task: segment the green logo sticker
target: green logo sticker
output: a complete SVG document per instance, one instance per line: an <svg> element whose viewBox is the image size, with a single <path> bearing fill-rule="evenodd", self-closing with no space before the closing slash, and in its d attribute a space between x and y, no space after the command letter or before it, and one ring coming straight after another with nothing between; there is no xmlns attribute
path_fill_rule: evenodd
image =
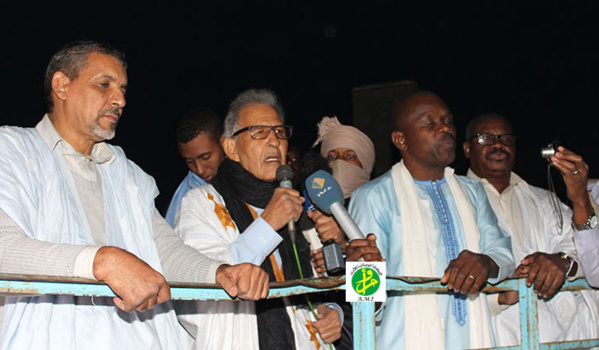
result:
<svg viewBox="0 0 599 350"><path fill-rule="evenodd" d="M363 296L370 296L376 293L380 286L380 278L379 274L375 269L364 267L359 269L353 274L352 281L352 287L355 292Z"/></svg>

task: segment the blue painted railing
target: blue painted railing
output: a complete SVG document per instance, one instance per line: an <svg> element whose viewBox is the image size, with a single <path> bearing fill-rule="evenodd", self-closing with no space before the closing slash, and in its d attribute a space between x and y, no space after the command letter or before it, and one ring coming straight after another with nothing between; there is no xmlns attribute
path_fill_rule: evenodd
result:
<svg viewBox="0 0 599 350"><path fill-rule="evenodd" d="M114 297L114 292L106 285L85 279L44 276L0 274L0 295L40 295L45 294L56 295L60 294L82 296ZM531 288L526 287L524 279L511 279L494 286L486 287L483 292L490 293L513 290L519 291L520 318L522 346L504 347L500 349L577 349L593 347L599 347L599 339L541 344L539 338L537 311L537 297ZM332 278L312 279L272 283L268 298L276 298L293 295L345 289L345 277L333 277ZM374 303L370 302L353 303L354 340L355 348L367 350L376 349L375 340ZM171 283L171 297L175 300L230 300L229 296L215 284L193 284ZM438 279L423 278L387 277L387 290L409 292L414 291L447 292L446 286L441 285ZM590 289L584 278L573 282L566 282L560 292Z"/></svg>

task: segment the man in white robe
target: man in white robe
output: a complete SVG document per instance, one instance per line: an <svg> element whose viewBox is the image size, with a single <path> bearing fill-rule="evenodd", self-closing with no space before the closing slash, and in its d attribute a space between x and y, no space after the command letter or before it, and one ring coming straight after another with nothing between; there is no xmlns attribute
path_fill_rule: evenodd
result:
<svg viewBox="0 0 599 350"><path fill-rule="evenodd" d="M300 279L287 228L288 223L299 218L303 210L303 199L296 190L280 187L276 179L277 168L286 163L288 140L291 136L292 128L283 124L283 110L275 94L267 89L251 89L241 93L231 103L225 120L223 149L228 158L221 164L217 175L209 185L200 186L189 191L182 200L175 222L175 230L185 242L210 257L232 263L249 262L263 266L271 276L271 281ZM176 305L180 321L196 336L195 349L239 349L278 348L318 349L338 339L341 334L340 309L322 304L316 308L319 320L313 320L303 298L300 305L271 305L261 308L253 302L230 303L182 302ZM303 237L297 236L298 259L305 277L312 276L308 250L302 250ZM267 312L274 309L274 316Z"/></svg>
<svg viewBox="0 0 599 350"><path fill-rule="evenodd" d="M387 272L389 276L441 277L441 282L448 285L449 294L389 293L387 301L377 312L376 336L378 349L456 349L488 347L493 345L486 299L477 292L488 282L495 283L509 276L515 267L508 236L500 230L480 184L470 179L454 175L449 165L455 159L455 143L456 133L451 112L437 95L429 92L421 92L410 96L395 110L396 129L391 136L393 143L401 151L402 161L381 177L357 189L352 195L350 213L363 232L374 233L377 237L377 244L387 262Z"/></svg>
<svg viewBox="0 0 599 350"><path fill-rule="evenodd" d="M47 68L45 84L50 111L35 128L4 127L0 129L0 259L0 273L53 275L91 278L107 284L117 294L115 298L59 296L6 297L0 336L0 349L179 349L188 341L169 303L170 289L162 273L171 280L220 283L230 295L253 299L265 297L268 291L267 276L259 267L249 264L231 266L209 258L184 245L154 207L154 198L158 193L154 180L126 157L122 149L103 142L112 138L124 107L127 84L126 63L121 53L106 45L93 42L77 42L66 45L53 56Z"/></svg>
<svg viewBox="0 0 599 350"><path fill-rule="evenodd" d="M206 108L194 108L185 113L185 114L179 122L176 129L176 137L178 150L189 170L187 175L177 188L171 200L165 216L166 221L173 227L175 219L181 200L190 189L203 185L208 184L217 173L218 169L224 158L224 155L221 144L222 140L222 122L218 116L213 110Z"/></svg>
<svg viewBox="0 0 599 350"><path fill-rule="evenodd" d="M596 338L599 332L597 325L598 311L597 293L592 291L557 293L565 280L573 280L584 275L579 267L573 240L572 210L547 190L530 185L512 171L516 154L516 137L510 123L498 114L484 114L469 122L466 132L466 140L463 144L465 156L471 161L467 176L481 181L502 229L510 235L515 259L519 264L514 277L525 277L539 295L539 329L541 342L550 342ZM489 303L493 315L492 320L499 346L511 346L520 344L520 331L518 293L514 291L488 295Z"/></svg>

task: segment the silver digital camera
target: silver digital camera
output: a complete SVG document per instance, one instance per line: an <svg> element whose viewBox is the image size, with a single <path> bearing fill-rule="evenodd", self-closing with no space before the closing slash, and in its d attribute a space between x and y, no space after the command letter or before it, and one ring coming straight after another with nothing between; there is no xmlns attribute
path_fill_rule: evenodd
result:
<svg viewBox="0 0 599 350"><path fill-rule="evenodd" d="M546 146L541 148L541 154L542 158L546 159L550 159L558 150L558 148L559 144L557 140L554 140Z"/></svg>

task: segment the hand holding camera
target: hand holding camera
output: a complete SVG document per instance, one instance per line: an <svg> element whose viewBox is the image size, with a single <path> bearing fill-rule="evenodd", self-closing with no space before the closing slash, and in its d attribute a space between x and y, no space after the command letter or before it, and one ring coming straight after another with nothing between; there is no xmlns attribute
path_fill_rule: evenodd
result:
<svg viewBox="0 0 599 350"><path fill-rule="evenodd" d="M586 184L588 176L588 165L586 164L581 156L559 145L554 141L548 146L542 149L542 153L543 157L549 159L552 165L560 171L568 188L568 197L570 197L571 186L577 189L586 196ZM549 147L553 145L554 149L553 154L550 155Z"/></svg>
<svg viewBox="0 0 599 350"><path fill-rule="evenodd" d="M541 148L541 154L542 158L550 160L550 158L554 156L556 152L558 152L559 143L558 140L554 140L546 146Z"/></svg>
<svg viewBox="0 0 599 350"><path fill-rule="evenodd" d="M581 156L561 146L557 146L553 155L549 157L551 164L561 172L567 188L567 196L572 201L573 209L573 216L572 220L574 228L578 230L592 228L598 223L595 214L591 205L587 190L587 182L589 170L589 166L586 164Z"/></svg>

